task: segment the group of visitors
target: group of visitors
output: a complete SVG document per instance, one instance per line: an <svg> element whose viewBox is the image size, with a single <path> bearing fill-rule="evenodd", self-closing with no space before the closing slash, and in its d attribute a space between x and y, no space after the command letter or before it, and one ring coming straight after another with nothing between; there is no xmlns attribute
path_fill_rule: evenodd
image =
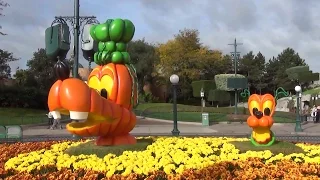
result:
<svg viewBox="0 0 320 180"><path fill-rule="evenodd" d="M62 129L62 125L60 123L60 118L56 118L55 120L51 112L47 113L49 114L46 114L48 118L48 125L49 125L48 129L52 129L50 130L57 129L59 126L60 128L61 129Z"/></svg>

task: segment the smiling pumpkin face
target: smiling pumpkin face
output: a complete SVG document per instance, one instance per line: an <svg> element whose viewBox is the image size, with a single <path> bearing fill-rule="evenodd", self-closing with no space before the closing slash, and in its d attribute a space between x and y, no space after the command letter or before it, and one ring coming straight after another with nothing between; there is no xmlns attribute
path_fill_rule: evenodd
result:
<svg viewBox="0 0 320 180"><path fill-rule="evenodd" d="M49 109L55 114L59 113L64 114L70 114L70 118L74 120L83 120L80 122L73 122L66 125L67 130L73 134L81 136L98 136L96 143L98 145L108 145L133 144L136 142L135 138L129 134L136 124L136 116L131 110L137 103L137 92L136 75L134 69L127 65L110 63L103 66L99 66L94 69L89 76L87 84L80 80L75 78L70 78L63 80L58 80L51 88L49 93L48 102Z"/></svg>
<svg viewBox="0 0 320 180"><path fill-rule="evenodd" d="M275 106L275 98L270 94L260 95L254 94L249 97L248 102L248 106L250 114L250 115L247 120L247 124L252 128L253 128L252 137L253 143L260 144L266 144L271 145L270 142L272 141L273 135L272 131L270 129L272 126L274 121L273 120L272 115L274 114Z"/></svg>
<svg viewBox="0 0 320 180"><path fill-rule="evenodd" d="M98 91L102 97L104 97L112 101L121 106L130 110L137 105L137 89L135 73L131 68L122 64L116 64L110 63L103 66L99 66L92 70L89 76L88 81L88 86Z"/></svg>

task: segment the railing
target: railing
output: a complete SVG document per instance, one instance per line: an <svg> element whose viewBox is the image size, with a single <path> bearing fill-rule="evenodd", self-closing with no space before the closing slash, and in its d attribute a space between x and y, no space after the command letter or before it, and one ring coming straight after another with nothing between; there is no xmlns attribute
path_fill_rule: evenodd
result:
<svg viewBox="0 0 320 180"><path fill-rule="evenodd" d="M135 110L135 114L138 116L153 118L159 119L172 120L173 115L172 108L165 106L161 106L157 107L151 107L144 110ZM215 108L209 107L211 108L204 108L204 112L209 112L209 117L210 123L221 122L227 122L234 121L234 115L228 112L230 108ZM187 106L178 106L178 112L177 117L178 115L178 121L195 122L201 122L201 108L191 108ZM294 123L296 116L294 113L286 112L276 112L273 117L275 122L284 123ZM244 123L249 115L244 108L239 111L239 116L235 119ZM184 113L178 113L182 111ZM233 108L232 111L233 113Z"/></svg>
<svg viewBox="0 0 320 180"><path fill-rule="evenodd" d="M3 139L8 139L16 141L21 141L23 138L23 131L21 127L22 126L13 125L11 126L0 126L0 138Z"/></svg>

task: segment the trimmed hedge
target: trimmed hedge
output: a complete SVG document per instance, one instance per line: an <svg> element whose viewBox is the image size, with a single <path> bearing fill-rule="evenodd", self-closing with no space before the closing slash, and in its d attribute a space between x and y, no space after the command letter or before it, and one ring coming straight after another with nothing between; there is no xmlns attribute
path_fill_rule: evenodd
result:
<svg viewBox="0 0 320 180"><path fill-rule="evenodd" d="M299 82L306 82L315 81L319 80L319 73L313 73L313 72L309 70L309 66L296 66L294 67L293 67L286 69L286 74L288 75L289 79L294 80L299 80Z"/></svg>
<svg viewBox="0 0 320 180"><path fill-rule="evenodd" d="M235 77L235 74L217 74L219 75L215 75L215 78L216 88L220 90L227 91L234 91L234 90L227 87L228 78L240 78L238 79L247 78L243 75L237 74Z"/></svg>
<svg viewBox="0 0 320 180"><path fill-rule="evenodd" d="M148 114L151 114L155 112L164 112L162 113L168 112L172 112L172 105L170 105L166 104L166 105L155 106L148 108L144 109L144 110L139 112L140 115L144 116ZM212 107L204 107L203 110L203 112L214 113L229 114L233 114L234 112L234 107L218 107L220 108ZM177 108L178 112L200 112L202 111L202 107L200 106L194 106L182 105L178 104ZM290 119L294 119L296 118L296 114L291 112L284 112L278 111L273 115L276 117L281 117ZM238 111L239 115L249 115L249 110L246 108L242 107L238 107Z"/></svg>
<svg viewBox="0 0 320 180"><path fill-rule="evenodd" d="M199 81L193 81L191 84L193 91L193 96L196 97L200 97L200 92L202 87L205 93L205 97L208 97L210 89L211 90L212 90L216 89L216 85L214 80L203 80Z"/></svg>
<svg viewBox="0 0 320 180"><path fill-rule="evenodd" d="M216 89L217 90L210 90L209 92L208 101L226 102L230 102L230 94L229 92Z"/></svg>

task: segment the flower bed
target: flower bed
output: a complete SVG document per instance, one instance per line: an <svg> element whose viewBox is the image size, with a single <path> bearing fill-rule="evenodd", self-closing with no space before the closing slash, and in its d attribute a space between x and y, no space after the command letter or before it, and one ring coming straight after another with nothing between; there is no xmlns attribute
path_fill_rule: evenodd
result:
<svg viewBox="0 0 320 180"><path fill-rule="evenodd" d="M320 179L320 145L300 144L295 144L302 149L305 153L294 153L286 155L281 153L274 155L270 150L260 151L247 151L243 153L232 144L235 141L244 142L249 139L220 138L178 138L174 137L170 138L153 138L154 142L142 151L125 151L120 155L108 154L101 159L96 154L73 156L65 153L66 149L77 146L87 141L74 142L70 141L16 144L10 145L0 145L0 178L13 179L126 179L216 179L289 179L301 177L305 177L305 179Z"/></svg>

